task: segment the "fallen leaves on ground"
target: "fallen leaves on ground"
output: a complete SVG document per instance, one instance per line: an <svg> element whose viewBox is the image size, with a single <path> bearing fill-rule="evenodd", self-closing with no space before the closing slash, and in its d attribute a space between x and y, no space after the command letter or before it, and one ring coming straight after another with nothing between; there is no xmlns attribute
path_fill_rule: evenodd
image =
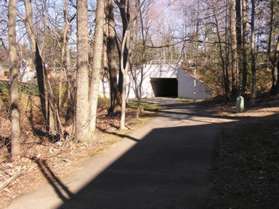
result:
<svg viewBox="0 0 279 209"><path fill-rule="evenodd" d="M215 167L212 172L213 187L208 208L213 209L279 209L279 181L278 177L279 171L279 137L277 134L279 121L278 117L274 116L267 119L259 120L253 123L239 123L233 127L225 126L220 140L215 163Z"/></svg>

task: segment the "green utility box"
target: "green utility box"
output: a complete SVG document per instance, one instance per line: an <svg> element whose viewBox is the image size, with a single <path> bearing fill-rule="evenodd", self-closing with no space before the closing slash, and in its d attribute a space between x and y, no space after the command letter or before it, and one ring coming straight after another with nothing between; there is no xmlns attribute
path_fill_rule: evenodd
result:
<svg viewBox="0 0 279 209"><path fill-rule="evenodd" d="M244 97L242 96L238 96L236 100L236 108L237 112L244 112L245 108L245 104Z"/></svg>

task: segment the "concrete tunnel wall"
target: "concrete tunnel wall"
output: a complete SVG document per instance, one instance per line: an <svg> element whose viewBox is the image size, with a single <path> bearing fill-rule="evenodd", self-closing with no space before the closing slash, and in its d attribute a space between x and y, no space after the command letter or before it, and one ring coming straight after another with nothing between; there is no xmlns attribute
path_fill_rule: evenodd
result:
<svg viewBox="0 0 279 209"><path fill-rule="evenodd" d="M140 69L136 70L133 75L129 74L127 92L127 96L131 99L136 98L136 83L140 83L141 77L143 78L142 83L142 98L151 98L156 96L156 92L154 92L154 85L152 88L152 80L160 79L166 79L163 88L166 84L168 78L171 83L171 79L177 79L177 97L181 98L200 99L205 99L211 97L210 91L205 84L198 80L196 80L196 88L194 88L194 80L195 80L192 76L175 65L161 64L163 65L153 64L148 64L144 66L142 73ZM109 97L109 84L107 79L103 79L100 85L100 96Z"/></svg>

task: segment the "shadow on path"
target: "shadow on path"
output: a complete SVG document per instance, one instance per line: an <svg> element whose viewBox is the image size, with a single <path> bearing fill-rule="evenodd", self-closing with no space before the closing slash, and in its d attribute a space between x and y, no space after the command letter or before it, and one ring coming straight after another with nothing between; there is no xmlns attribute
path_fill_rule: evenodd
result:
<svg viewBox="0 0 279 209"><path fill-rule="evenodd" d="M133 141L137 142L141 141L140 140L136 138L129 135L120 133L116 131L111 131L104 129L98 128L98 130L104 133L108 134L113 135L124 138L127 138Z"/></svg>
<svg viewBox="0 0 279 209"><path fill-rule="evenodd" d="M65 202L73 197L73 193L69 190L67 186L65 186L61 180L57 177L49 167L46 162L45 160L40 159L36 158L32 158L32 159L38 166L41 172L48 182L52 187L59 198L64 202Z"/></svg>
<svg viewBox="0 0 279 209"><path fill-rule="evenodd" d="M160 128L154 129L141 139L130 138L138 143L124 154L84 187L74 195L70 194L68 199L63 199L64 203L56 209L202 209L206 208L208 195L210 191L210 171L217 141L223 127L239 125L243 122L252 122L256 119L243 118L236 122L187 126ZM269 116L260 120L267 120L276 116Z"/></svg>
<svg viewBox="0 0 279 209"><path fill-rule="evenodd" d="M210 164L218 131L217 126L201 125L203 126L163 128L155 129L149 133L131 149L76 194L72 199L65 202L59 209L183 209L201 208L205 202L209 186L208 181Z"/></svg>

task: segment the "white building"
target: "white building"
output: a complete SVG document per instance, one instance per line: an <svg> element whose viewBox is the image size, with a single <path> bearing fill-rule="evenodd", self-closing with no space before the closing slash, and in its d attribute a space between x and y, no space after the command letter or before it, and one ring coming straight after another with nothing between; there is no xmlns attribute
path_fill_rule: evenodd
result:
<svg viewBox="0 0 279 209"><path fill-rule="evenodd" d="M34 80L36 76L36 72L29 67L27 63L27 61L23 60L22 59L21 65L19 70L20 72L20 81L25 83L28 82L32 81Z"/></svg>
<svg viewBox="0 0 279 209"><path fill-rule="evenodd" d="M141 96L142 98L163 97L174 97L196 99L205 99L210 97L211 95L210 91L206 85L201 81L196 79L190 74L181 69L178 65L172 64L145 64L142 69L138 69L132 73L129 73L129 77L128 86L127 90L128 98L132 99L136 97L137 92L140 92L137 87L141 86ZM100 90L101 96L109 97L109 86L107 81L103 81L100 86ZM140 86L139 84L142 82Z"/></svg>

